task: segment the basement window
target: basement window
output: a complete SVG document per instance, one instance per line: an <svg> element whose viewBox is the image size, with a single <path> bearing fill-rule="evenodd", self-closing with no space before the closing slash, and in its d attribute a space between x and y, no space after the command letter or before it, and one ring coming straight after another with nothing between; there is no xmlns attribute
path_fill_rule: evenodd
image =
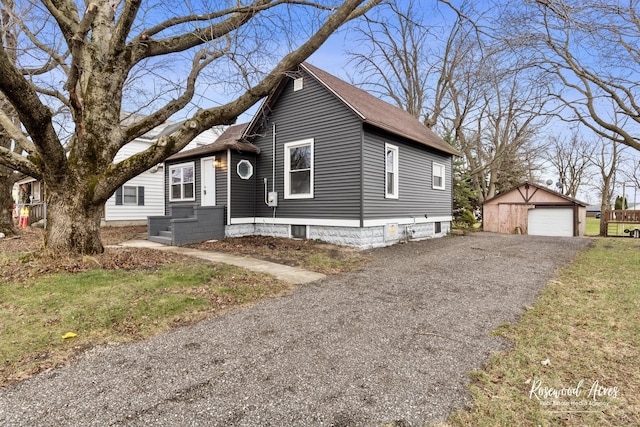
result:
<svg viewBox="0 0 640 427"><path fill-rule="evenodd" d="M305 225L291 225L291 237L293 238L306 239L307 237L307 226Z"/></svg>

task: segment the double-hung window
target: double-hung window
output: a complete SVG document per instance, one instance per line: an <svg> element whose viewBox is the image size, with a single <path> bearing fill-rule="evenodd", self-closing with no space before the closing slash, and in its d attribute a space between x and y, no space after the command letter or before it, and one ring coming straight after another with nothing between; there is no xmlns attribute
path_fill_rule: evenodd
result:
<svg viewBox="0 0 640 427"><path fill-rule="evenodd" d="M445 189L445 165L434 162L432 167L433 171L432 189L436 189L443 190Z"/></svg>
<svg viewBox="0 0 640 427"><path fill-rule="evenodd" d="M124 187L123 185L123 204L126 205L138 205L138 187L136 186L129 186L125 185Z"/></svg>
<svg viewBox="0 0 640 427"><path fill-rule="evenodd" d="M314 139L308 139L284 144L284 168L285 198L290 199L313 198L314 180Z"/></svg>
<svg viewBox="0 0 640 427"><path fill-rule="evenodd" d="M170 201L191 201L195 200L195 183L194 179L195 175L194 170L194 164L192 161L191 163L187 163L175 165L169 167L170 185Z"/></svg>
<svg viewBox="0 0 640 427"><path fill-rule="evenodd" d="M399 198L399 177L398 147L390 144L385 144L385 198Z"/></svg>
<svg viewBox="0 0 640 427"><path fill-rule="evenodd" d="M125 205L140 206L144 206L144 195L145 189L143 186L127 185L123 185L116 190L115 195L115 204L118 206Z"/></svg>

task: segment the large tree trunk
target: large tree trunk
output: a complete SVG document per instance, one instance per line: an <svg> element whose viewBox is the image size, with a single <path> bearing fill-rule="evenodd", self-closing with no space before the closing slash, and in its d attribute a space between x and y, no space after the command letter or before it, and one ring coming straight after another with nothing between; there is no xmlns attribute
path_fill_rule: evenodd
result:
<svg viewBox="0 0 640 427"><path fill-rule="evenodd" d="M12 197L12 190L15 180L13 170L0 165L0 232L8 236L17 234L18 230L15 226L13 219L13 207L14 201Z"/></svg>
<svg viewBox="0 0 640 427"><path fill-rule="evenodd" d="M45 246L48 253L65 253L96 254L104 251L100 236L101 206L86 202L83 198L85 192L68 189L64 191L58 189L54 191L48 191L46 196L47 206L47 225L45 237Z"/></svg>
<svg viewBox="0 0 640 427"><path fill-rule="evenodd" d="M607 209L610 209L611 190L610 189L610 180L605 178L602 189L601 210L600 226L600 230L599 235L602 236L606 236L608 232L608 225L605 221L605 214Z"/></svg>

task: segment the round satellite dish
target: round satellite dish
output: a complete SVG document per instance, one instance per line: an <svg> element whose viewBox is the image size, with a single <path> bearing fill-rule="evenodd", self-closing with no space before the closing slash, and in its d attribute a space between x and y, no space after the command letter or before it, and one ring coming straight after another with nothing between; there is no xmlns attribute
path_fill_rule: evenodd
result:
<svg viewBox="0 0 640 427"><path fill-rule="evenodd" d="M546 181L546 185L551 185L553 184L553 180L549 179Z"/></svg>

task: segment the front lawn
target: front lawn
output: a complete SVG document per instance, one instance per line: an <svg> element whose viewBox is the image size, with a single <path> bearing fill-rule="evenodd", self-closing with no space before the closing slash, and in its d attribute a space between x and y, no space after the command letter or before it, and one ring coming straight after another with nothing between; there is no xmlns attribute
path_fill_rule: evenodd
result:
<svg viewBox="0 0 640 427"><path fill-rule="evenodd" d="M14 281L0 285L0 361L0 386L19 380L34 373L63 363L73 354L96 345L144 339L179 325L188 324L234 307L286 292L290 286L270 276L250 272L236 267L186 260L178 264L170 264L149 269L125 270L110 270L95 268L77 274L65 273L49 274L27 281ZM71 338L62 338L69 332L76 334Z"/></svg>

